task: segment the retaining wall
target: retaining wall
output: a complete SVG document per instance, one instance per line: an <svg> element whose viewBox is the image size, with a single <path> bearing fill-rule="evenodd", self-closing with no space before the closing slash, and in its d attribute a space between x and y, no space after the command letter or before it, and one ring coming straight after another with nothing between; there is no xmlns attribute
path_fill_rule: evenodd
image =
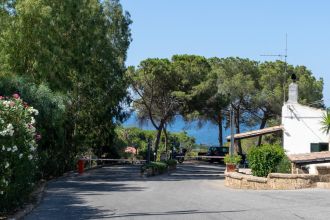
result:
<svg viewBox="0 0 330 220"><path fill-rule="evenodd" d="M240 173L234 172L232 173L226 173L225 186L238 189L244 189L267 190L271 190L269 189L278 190L287 190L307 188L314 187L316 186L316 182L320 181L320 176L316 175L304 174L288 174L272 173L267 176L267 178L263 177L257 177Z"/></svg>

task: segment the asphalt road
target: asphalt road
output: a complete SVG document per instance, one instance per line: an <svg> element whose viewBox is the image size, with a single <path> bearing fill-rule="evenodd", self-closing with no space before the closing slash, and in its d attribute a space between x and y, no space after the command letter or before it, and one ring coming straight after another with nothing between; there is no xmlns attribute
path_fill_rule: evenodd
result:
<svg viewBox="0 0 330 220"><path fill-rule="evenodd" d="M191 220L198 219L274 219L278 220L289 219L330 219L330 190L320 189L311 189L288 191L263 191L235 190L224 187L224 166L218 165L184 163L178 167L177 172L149 178L139 176L139 166L110 166L87 172L80 176L63 178L48 185L44 198L40 205L27 216L25 220L40 219L142 219L187 219Z"/></svg>

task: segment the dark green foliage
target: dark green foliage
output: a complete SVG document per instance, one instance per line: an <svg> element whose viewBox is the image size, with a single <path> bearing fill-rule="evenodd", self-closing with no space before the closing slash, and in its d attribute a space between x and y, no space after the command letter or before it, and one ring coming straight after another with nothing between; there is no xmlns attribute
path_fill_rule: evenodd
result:
<svg viewBox="0 0 330 220"><path fill-rule="evenodd" d="M229 156L231 155L227 154L224 159L224 163L229 164L239 164L241 162L242 158L240 155L235 155Z"/></svg>
<svg viewBox="0 0 330 220"><path fill-rule="evenodd" d="M284 150L280 145L263 145L260 147L252 147L249 151L247 157L249 164L249 166L252 170L253 175L262 177L266 177L269 173L274 172L276 172L276 169L285 155Z"/></svg>
<svg viewBox="0 0 330 220"><path fill-rule="evenodd" d="M171 160L167 160L166 162L168 166L176 166L177 164L177 160L173 159L169 159Z"/></svg>
<svg viewBox="0 0 330 220"><path fill-rule="evenodd" d="M279 163L276 169L276 172L279 173L291 173L291 162L287 156L285 155Z"/></svg>
<svg viewBox="0 0 330 220"><path fill-rule="evenodd" d="M167 171L167 167L168 167L167 163L161 162L151 162L150 164L146 164L142 166L141 167L141 171L142 173L149 169L153 170L152 171L152 175L162 174L163 173Z"/></svg>

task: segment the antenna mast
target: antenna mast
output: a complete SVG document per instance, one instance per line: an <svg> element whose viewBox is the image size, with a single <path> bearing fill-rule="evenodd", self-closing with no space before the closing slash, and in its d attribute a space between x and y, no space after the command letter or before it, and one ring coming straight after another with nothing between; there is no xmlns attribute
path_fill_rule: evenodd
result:
<svg viewBox="0 0 330 220"><path fill-rule="evenodd" d="M285 102L286 98L285 83L287 76L287 56L288 58L287 51L288 51L287 46L287 34L286 32L285 39L285 49L284 54L264 54L259 56L275 57L279 57L281 59L285 58L284 59L285 64L284 68L284 72L283 87L283 103Z"/></svg>

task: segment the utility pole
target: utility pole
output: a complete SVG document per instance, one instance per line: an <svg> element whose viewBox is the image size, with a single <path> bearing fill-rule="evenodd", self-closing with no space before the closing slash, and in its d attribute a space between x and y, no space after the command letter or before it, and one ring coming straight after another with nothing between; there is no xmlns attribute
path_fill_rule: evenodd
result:
<svg viewBox="0 0 330 220"><path fill-rule="evenodd" d="M234 154L234 113L232 105L231 104L230 111L230 130L231 134L230 138L231 136L230 141L230 152L229 150L230 156L233 156Z"/></svg>

